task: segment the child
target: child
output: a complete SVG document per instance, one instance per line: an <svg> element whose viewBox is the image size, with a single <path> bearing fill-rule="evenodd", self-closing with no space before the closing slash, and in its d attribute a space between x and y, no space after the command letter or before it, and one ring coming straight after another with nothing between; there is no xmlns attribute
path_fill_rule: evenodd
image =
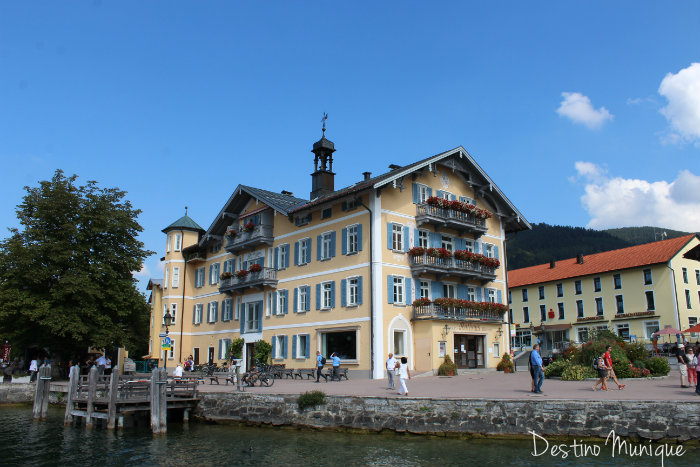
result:
<svg viewBox="0 0 700 467"><path fill-rule="evenodd" d="M608 373L608 369L605 364L605 360L603 356L599 356L598 359L597 371L600 379L596 383L593 388L594 391L596 391L599 384L601 385L601 389L606 391L609 390L606 383Z"/></svg>

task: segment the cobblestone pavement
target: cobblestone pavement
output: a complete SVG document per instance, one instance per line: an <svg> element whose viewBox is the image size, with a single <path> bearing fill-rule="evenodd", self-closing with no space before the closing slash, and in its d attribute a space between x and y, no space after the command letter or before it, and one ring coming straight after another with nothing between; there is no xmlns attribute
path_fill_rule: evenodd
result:
<svg viewBox="0 0 700 467"><path fill-rule="evenodd" d="M541 399L564 400L641 400L645 401L666 400L693 401L700 403L700 396L696 395L693 388L680 388L680 375L676 371L664 378L656 379L625 379L620 382L627 386L622 390L618 390L614 382L609 382L609 391L593 391L594 380L578 382L545 379L542 388L543 394L534 394L530 392L531 380L529 373L525 372L506 374L494 371L469 375L460 375L452 377L440 377L434 376L416 377L406 382L411 398L421 397L447 399ZM316 383L312 380L277 379L270 388L253 387L244 389L248 393L273 394L300 394L307 391L320 390L330 395L374 396L385 397L400 397L395 390L389 390L387 380L376 380L352 378L348 381ZM204 392L236 392L235 386L227 385L223 383L219 385L202 384L198 388Z"/></svg>

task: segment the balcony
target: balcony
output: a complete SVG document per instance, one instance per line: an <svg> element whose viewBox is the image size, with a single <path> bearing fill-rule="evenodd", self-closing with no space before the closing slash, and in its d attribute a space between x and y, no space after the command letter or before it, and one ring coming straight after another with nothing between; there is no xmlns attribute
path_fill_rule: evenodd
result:
<svg viewBox="0 0 700 467"><path fill-rule="evenodd" d="M444 228L448 228L456 230L460 236L467 232L479 236L487 232L486 220L478 217L474 215L425 203L421 203L417 205L416 223L418 227L424 224L431 224L435 226L437 230Z"/></svg>
<svg viewBox="0 0 700 467"><path fill-rule="evenodd" d="M485 310L463 307L444 307L433 303L423 306L413 306L413 320L424 320L428 319L437 320L464 321L474 321L500 323L504 322L504 315L505 311Z"/></svg>
<svg viewBox="0 0 700 467"><path fill-rule="evenodd" d="M426 254L417 256L409 256L409 261L413 275L419 275L429 273L436 275L438 280L443 276L451 276L461 278L467 280L481 280L486 282L496 280L496 268L484 265L477 262L461 260L453 257L445 258L434 257Z"/></svg>
<svg viewBox="0 0 700 467"><path fill-rule="evenodd" d="M241 251L246 250L253 250L260 245L267 245L272 246L273 242L273 226L271 225L262 224L254 227L252 230L248 231L241 229L236 232L234 236L228 234L226 235L225 248L227 252L237 254Z"/></svg>
<svg viewBox="0 0 700 467"><path fill-rule="evenodd" d="M248 288L257 288L262 289L266 286L277 287L276 269L264 267L259 272L249 272L246 276L241 278L234 276L220 281L219 290L220 293L228 293L241 292Z"/></svg>

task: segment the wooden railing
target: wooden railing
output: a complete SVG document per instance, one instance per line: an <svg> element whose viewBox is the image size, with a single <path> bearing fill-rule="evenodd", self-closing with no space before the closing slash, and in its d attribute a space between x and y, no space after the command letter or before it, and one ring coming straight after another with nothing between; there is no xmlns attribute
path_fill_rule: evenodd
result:
<svg viewBox="0 0 700 467"><path fill-rule="evenodd" d="M408 258L412 266L424 266L444 271L446 273L465 273L488 277L495 276L495 267L487 266L477 262L473 262L457 259L453 257L447 258L441 258L430 256L425 254L420 256L413 256Z"/></svg>
<svg viewBox="0 0 700 467"><path fill-rule="evenodd" d="M450 209L446 209L426 203L419 203L417 206L417 218L422 218L423 221L428 222L432 219L439 220L449 223L455 223L476 230L485 232L487 229L486 224L486 220L467 213Z"/></svg>
<svg viewBox="0 0 700 467"><path fill-rule="evenodd" d="M249 272L245 277L237 278L235 275L229 278L221 280L219 288L220 291L233 290L241 288L275 284L277 280L276 275L277 271L273 268L263 267L261 271L255 272Z"/></svg>
<svg viewBox="0 0 700 467"><path fill-rule="evenodd" d="M422 306L413 306L413 319L436 319L466 321L476 321L503 322L504 311L481 310L477 309L456 307L444 307L433 304Z"/></svg>
<svg viewBox="0 0 700 467"><path fill-rule="evenodd" d="M242 229L237 231L236 235L232 237L228 235L226 237L225 249L228 251L236 251L261 244L267 244L272 245L273 241L273 226L271 225L262 224L256 226L250 231L248 232Z"/></svg>

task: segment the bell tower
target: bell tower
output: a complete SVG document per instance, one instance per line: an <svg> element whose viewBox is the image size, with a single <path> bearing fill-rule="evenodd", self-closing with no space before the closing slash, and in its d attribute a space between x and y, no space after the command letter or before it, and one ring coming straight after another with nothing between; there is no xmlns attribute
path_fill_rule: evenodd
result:
<svg viewBox="0 0 700 467"><path fill-rule="evenodd" d="M327 195L334 192L334 177L335 173L332 171L333 159L332 154L335 152L334 143L325 138L325 123L328 116L325 112L322 119L323 124L322 133L322 138L313 144L313 148L311 152L315 153L314 164L315 171L312 174L312 190L309 196L311 200Z"/></svg>

